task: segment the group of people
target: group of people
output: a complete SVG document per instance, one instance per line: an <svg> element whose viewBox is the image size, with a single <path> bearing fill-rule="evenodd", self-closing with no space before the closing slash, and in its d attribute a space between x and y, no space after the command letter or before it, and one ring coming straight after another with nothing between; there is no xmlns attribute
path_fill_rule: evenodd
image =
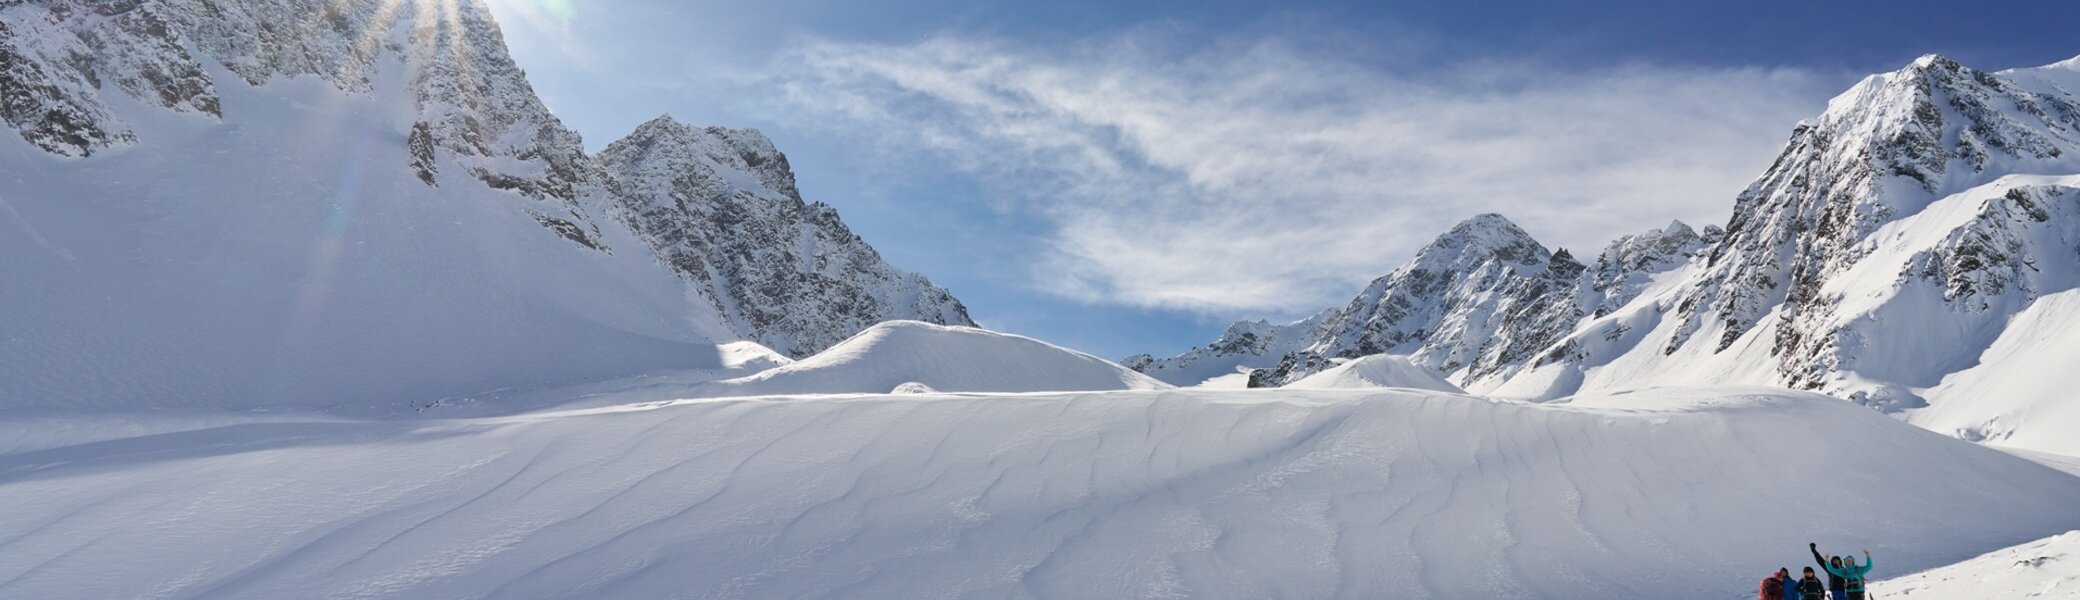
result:
<svg viewBox="0 0 2080 600"><path fill-rule="evenodd" d="M1816 563L1828 576L1824 583L1816 575L1814 567L1805 567L1801 578L1794 578L1788 569L1782 568L1761 583L1760 600L1867 600L1865 579L1872 567L1870 553L1866 548L1863 564L1858 565L1853 556L1832 556L1823 558L1815 543L1809 543L1809 548Z"/></svg>

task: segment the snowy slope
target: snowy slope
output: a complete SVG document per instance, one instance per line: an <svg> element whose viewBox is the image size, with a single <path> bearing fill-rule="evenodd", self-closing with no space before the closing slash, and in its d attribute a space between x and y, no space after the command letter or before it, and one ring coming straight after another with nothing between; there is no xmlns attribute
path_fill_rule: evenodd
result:
<svg viewBox="0 0 2080 600"><path fill-rule="evenodd" d="M95 415L104 428L2 430L4 437L35 436L25 451L0 438L0 597L755 597L913 598L961 595L1060 598L1172 597L1629 598L1745 598L1760 572L1805 562L1803 541L1875 550L1886 574L1924 569L2080 527L2080 479L1819 396L1762 390L1662 390L1543 406L1400 391L1165 391L1042 394L874 396L662 402L494 418L366 421L217 414L210 420L176 411Z"/></svg>
<svg viewBox="0 0 2080 600"><path fill-rule="evenodd" d="M1937 386L1924 392L1931 406L1909 412L1909 421L1939 432L1950 433L1964 438L2080 457L2080 436L2074 435L2071 424L2080 423L2080 389L2068 372L2080 360L2080 290L2068 290L2039 299L2014 317L1973 366L1949 375Z"/></svg>
<svg viewBox="0 0 2080 600"><path fill-rule="evenodd" d="M2080 597L2080 531L2074 531L1995 551L1958 563L1872 584L1871 591L1882 598L1942 599L1968 598L2045 599Z"/></svg>
<svg viewBox="0 0 2080 600"><path fill-rule="evenodd" d="M1402 356L1379 354L1354 359L1289 384L1285 387L1296 389L1352 389L1375 388L1409 388L1463 394L1463 390L1447 381L1442 375L1416 364Z"/></svg>
<svg viewBox="0 0 2080 600"><path fill-rule="evenodd" d="M913 321L892 321L878 324L825 351L796 362L751 375L704 386L690 393L706 397L793 394L886 393L909 384L921 384L923 391L958 392L1018 392L1164 389L1168 385L1104 360L1029 338L968 327L943 326Z"/></svg>

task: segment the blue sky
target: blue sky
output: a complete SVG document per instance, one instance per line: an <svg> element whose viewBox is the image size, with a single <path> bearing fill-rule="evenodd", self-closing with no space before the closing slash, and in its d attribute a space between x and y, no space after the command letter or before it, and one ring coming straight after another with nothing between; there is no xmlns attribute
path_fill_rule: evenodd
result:
<svg viewBox="0 0 2080 600"><path fill-rule="evenodd" d="M1497 2L1476 0L1387 2L793 1L490 0L517 59L548 104L596 149L661 113L697 124L760 128L789 155L805 197L835 205L850 225L899 267L924 273L960 297L983 324L1115 358L1138 352L1169 354L1209 340L1234 318L1291 319L1341 303L1455 221L1480 212L1502 212L1551 245L1592 256L1609 238L1681 220L1697 225L1723 223L1736 193L1771 160L1791 127L1864 74L1895 69L1931 51L1986 70L2045 64L2080 54L2070 32L2080 5L2068 2Z"/></svg>

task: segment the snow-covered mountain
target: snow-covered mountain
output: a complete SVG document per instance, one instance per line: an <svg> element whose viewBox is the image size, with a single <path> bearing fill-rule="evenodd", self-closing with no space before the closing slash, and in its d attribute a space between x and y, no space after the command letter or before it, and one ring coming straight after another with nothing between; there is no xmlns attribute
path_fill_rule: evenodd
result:
<svg viewBox="0 0 2080 600"><path fill-rule="evenodd" d="M1563 325L1575 319L1579 310L1565 292L1586 269L1565 250L1551 252L1502 215L1483 214L1464 221L1417 252L1414 258L1391 274L1378 279L1349 304L1323 322L1317 341L1305 350L1289 355L1271 370L1251 374L1252 386L1282 385L1331 366L1328 357L1351 358L1380 353L1407 354L1426 366L1476 379L1505 364L1519 361L1564 333Z"/></svg>
<svg viewBox="0 0 2080 600"><path fill-rule="evenodd" d="M124 2L41 0L0 4L0 116L21 141L0 141L0 281L34 283L0 286L0 406L401 403L407 399L629 374L651 369L716 367L723 358L715 343L751 339L796 357L811 354L885 319L972 325L959 301L924 278L891 268L828 207L802 201L784 156L757 132L651 123L598 158L537 99L481 0L143 0Z"/></svg>
<svg viewBox="0 0 2080 600"><path fill-rule="evenodd" d="M1561 258L1500 217L1484 214L1454 228L1324 322L1319 338L1252 377L1254 383L1277 386L1329 365L1330 359L1377 353L1406 354L1475 392L1547 400L1587 391L1679 384L1764 384L1819 391L1904 415L1910 421L1956 436L2067 452L2080 450L2061 430L2080 424L2080 405L2067 394L2080 380L2049 364L2080 360L2055 327L2080 321L2069 296L2080 293L2080 59L2033 69L1983 73L1939 56L1926 56L1896 72L1871 76L1832 101L1821 117L1798 125L1778 160L1738 197L1728 227L1698 233L1679 225L1617 240L1589 267Z"/></svg>

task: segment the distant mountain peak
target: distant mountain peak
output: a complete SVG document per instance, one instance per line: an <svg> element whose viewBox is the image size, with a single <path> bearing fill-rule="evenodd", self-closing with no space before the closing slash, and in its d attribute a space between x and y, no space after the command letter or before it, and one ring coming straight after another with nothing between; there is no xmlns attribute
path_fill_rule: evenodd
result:
<svg viewBox="0 0 2080 600"><path fill-rule="evenodd" d="M1931 53L1920 56L1911 62L1908 68L1914 70L1932 70L1961 71L1965 68L1958 62L1943 55L1935 53Z"/></svg>
<svg viewBox="0 0 2080 600"><path fill-rule="evenodd" d="M1494 213L1483 213L1460 222L1419 250L1409 266L1413 268L1450 268L1446 265L1471 265L1493 258L1510 264L1535 266L1544 264L1550 257L1549 251L1526 231L1504 216Z"/></svg>

